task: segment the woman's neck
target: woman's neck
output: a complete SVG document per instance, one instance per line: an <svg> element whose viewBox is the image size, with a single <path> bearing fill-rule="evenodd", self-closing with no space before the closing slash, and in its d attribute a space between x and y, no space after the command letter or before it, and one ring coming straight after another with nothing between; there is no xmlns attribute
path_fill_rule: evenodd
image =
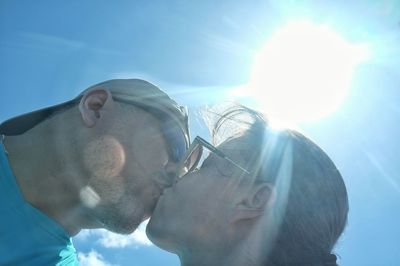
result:
<svg viewBox="0 0 400 266"><path fill-rule="evenodd" d="M245 244L243 241L243 245L239 245L235 248L229 249L226 251L217 250L213 251L195 251L189 253L191 254L186 254L179 256L181 261L181 266L255 266L259 265L253 255L251 250L247 249Z"/></svg>

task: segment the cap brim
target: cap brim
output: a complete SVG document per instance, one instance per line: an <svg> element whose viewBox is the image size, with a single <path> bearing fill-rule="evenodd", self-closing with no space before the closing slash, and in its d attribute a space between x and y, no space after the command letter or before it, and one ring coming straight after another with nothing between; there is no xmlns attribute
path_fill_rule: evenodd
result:
<svg viewBox="0 0 400 266"><path fill-rule="evenodd" d="M152 83L138 79L115 79L102 82L92 86L82 92L75 98L69 101L18 116L7 120L0 125L0 134L9 135L19 135L24 133L43 121L55 112L70 104L74 104L88 91L96 87L102 87L108 89L111 93L114 100L125 102L143 108L147 111L154 114L162 121L167 117L176 123L182 131L185 138L187 148L190 142L187 113L183 112L182 108L165 93Z"/></svg>
<svg viewBox="0 0 400 266"><path fill-rule="evenodd" d="M17 116L7 120L0 124L0 134L8 136L19 135L24 133L46 119L52 114L57 111L74 102L75 99L66 102L31 112Z"/></svg>

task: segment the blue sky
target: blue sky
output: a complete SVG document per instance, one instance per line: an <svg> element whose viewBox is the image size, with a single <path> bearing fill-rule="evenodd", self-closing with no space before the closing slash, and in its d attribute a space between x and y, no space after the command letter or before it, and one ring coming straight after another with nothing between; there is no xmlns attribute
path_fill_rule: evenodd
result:
<svg viewBox="0 0 400 266"><path fill-rule="evenodd" d="M108 1L39 1L1 0L0 5L0 120L37 108L61 102L76 96L83 88L107 79L121 77L141 77L154 82L196 114L199 106L225 100L230 89L246 84L249 80L255 54L275 31L290 20L305 19L316 24L327 24L349 42L368 44L372 56L355 70L347 96L338 110L320 120L300 125L300 129L322 146L332 158L342 173L348 189L350 204L349 223L336 249L343 266L358 265L400 265L400 142L398 138L400 131L400 4L397 0L387 1L263 1L120 1L113 5ZM179 265L179 261L174 255L161 251L147 242L142 229L134 235L124 238L102 231L85 231L74 239L83 264L112 265ZM196 118L192 118L193 135L207 133Z"/></svg>

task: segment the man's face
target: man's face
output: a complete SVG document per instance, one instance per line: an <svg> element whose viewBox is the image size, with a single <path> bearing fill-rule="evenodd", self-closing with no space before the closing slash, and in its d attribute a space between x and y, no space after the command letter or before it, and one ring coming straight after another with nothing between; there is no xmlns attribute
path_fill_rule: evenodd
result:
<svg viewBox="0 0 400 266"><path fill-rule="evenodd" d="M158 199L164 188L170 185L170 181L166 173L166 169L170 164L166 144L160 128L160 122L154 117L140 109L130 112L122 107L118 114L108 118L100 128L101 133L89 142L84 151L84 164L90 176L89 184L81 194L83 200L90 209L90 214L106 229L119 233L129 233L135 230L140 223L151 215Z"/></svg>

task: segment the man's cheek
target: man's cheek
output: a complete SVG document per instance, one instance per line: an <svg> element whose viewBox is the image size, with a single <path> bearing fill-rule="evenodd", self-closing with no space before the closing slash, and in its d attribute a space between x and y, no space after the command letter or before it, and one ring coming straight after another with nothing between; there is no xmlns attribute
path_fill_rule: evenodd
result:
<svg viewBox="0 0 400 266"><path fill-rule="evenodd" d="M88 143L84 150L84 163L86 168L92 176L96 177L105 178L113 177L119 175L124 167L125 163L125 153L123 148L121 144L114 138L110 136L104 136Z"/></svg>

